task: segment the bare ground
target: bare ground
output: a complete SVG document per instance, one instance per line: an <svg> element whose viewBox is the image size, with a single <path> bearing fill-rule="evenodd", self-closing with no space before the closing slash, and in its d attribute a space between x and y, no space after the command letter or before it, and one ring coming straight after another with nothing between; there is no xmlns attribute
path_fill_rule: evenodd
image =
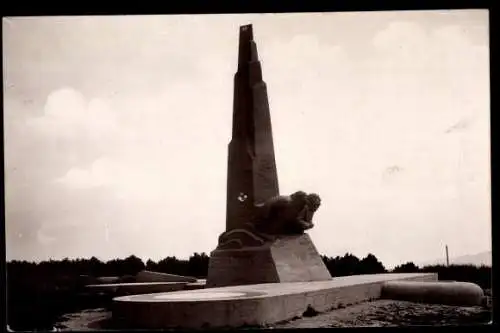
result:
<svg viewBox="0 0 500 333"><path fill-rule="evenodd" d="M111 312L103 308L99 308L95 309L89 309L83 310L79 312L68 314L63 315L58 323L56 323L55 328L58 330L68 331L79 330L88 330L105 329L106 324L111 320Z"/></svg>
<svg viewBox="0 0 500 333"><path fill-rule="evenodd" d="M377 300L375 301L362 303L316 315L312 317L304 317L285 323L274 325L271 327L278 328L310 328L333 327L372 327L395 326L411 326L430 325L434 326L449 325L487 324L491 319L491 311L482 307L464 307L416 303L403 301L383 300Z"/></svg>
<svg viewBox="0 0 500 333"><path fill-rule="evenodd" d="M373 327L396 326L411 326L430 325L434 326L449 325L465 325L488 324L491 320L491 310L483 307L464 307L417 303L402 301L382 300L362 303L308 317L306 316L286 322L267 326L271 328L311 328L334 327ZM105 309L87 309L82 312L64 315L56 326L60 330L83 330L112 329L111 318L111 313Z"/></svg>

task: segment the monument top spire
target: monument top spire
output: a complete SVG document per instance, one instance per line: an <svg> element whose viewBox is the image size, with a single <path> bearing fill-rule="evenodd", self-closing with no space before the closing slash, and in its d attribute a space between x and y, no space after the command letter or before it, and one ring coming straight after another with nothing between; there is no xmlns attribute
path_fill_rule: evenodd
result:
<svg viewBox="0 0 500 333"><path fill-rule="evenodd" d="M240 26L239 45L238 70L246 65L251 62L255 62L259 61L258 58L256 43L255 43L253 35L253 28L251 24Z"/></svg>
<svg viewBox="0 0 500 333"><path fill-rule="evenodd" d="M253 29L252 24L246 24L248 25L244 25L240 26L240 33L245 33L249 35L251 40L253 40Z"/></svg>

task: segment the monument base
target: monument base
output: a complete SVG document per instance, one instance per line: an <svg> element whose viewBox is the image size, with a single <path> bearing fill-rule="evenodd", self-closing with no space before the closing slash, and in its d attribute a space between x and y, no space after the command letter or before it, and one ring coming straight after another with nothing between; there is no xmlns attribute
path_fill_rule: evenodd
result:
<svg viewBox="0 0 500 333"><path fill-rule="evenodd" d="M222 250L218 249L213 251L210 257L207 281L207 287L216 287L268 283L324 281L332 278L308 234L288 236L281 236L274 241L258 247L249 247L241 249Z"/></svg>

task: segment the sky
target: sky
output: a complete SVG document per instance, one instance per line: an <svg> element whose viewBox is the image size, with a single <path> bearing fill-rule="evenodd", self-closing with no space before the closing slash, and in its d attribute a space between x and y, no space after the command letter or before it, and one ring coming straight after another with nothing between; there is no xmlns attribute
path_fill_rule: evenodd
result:
<svg viewBox="0 0 500 333"><path fill-rule="evenodd" d="M444 257L446 243L451 257L491 250L489 37L487 10L447 10L439 11L312 13L217 15L23 17L3 18L5 201L6 259L39 260L97 256L101 261L133 255L154 261L170 256L187 259L191 254L212 251L225 227L227 146L231 138L233 91L233 77L237 67L239 25L252 23L269 98L280 193L289 194L299 190L318 193L323 199L309 234L321 255L343 256L347 251L361 258L372 252L386 267Z"/></svg>

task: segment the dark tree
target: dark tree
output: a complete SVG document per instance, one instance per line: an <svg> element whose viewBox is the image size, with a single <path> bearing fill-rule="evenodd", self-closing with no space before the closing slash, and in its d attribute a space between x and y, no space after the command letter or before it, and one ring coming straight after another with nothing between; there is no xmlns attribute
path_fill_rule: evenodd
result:
<svg viewBox="0 0 500 333"><path fill-rule="evenodd" d="M417 266L412 262L407 262L407 263L397 266L391 271L394 273L415 273L420 271L419 267Z"/></svg>
<svg viewBox="0 0 500 333"><path fill-rule="evenodd" d="M145 265L141 259L133 255L131 255L124 260L125 272L124 271L125 274L134 275L141 271L145 269Z"/></svg>
<svg viewBox="0 0 500 333"><path fill-rule="evenodd" d="M87 261L86 259L84 265L86 265L88 270L88 274L96 276L98 276L104 273L104 264L100 260L93 256Z"/></svg>
<svg viewBox="0 0 500 333"><path fill-rule="evenodd" d="M360 265L360 274L374 274L383 273L387 272L384 266L374 255L370 253L366 257L361 260Z"/></svg>
<svg viewBox="0 0 500 333"><path fill-rule="evenodd" d="M338 263L338 268L340 275L346 276L347 275L354 275L359 274L359 270L360 260L355 256L349 253L346 253L343 258L339 258Z"/></svg>
<svg viewBox="0 0 500 333"><path fill-rule="evenodd" d="M189 258L188 265L188 270L189 274L187 275L193 276L199 278L204 278L207 276L208 272L209 257L204 253L198 254L199 253L194 253L194 255Z"/></svg>
<svg viewBox="0 0 500 333"><path fill-rule="evenodd" d="M473 265L452 265L448 266L442 265L434 265L430 266L425 266L420 270L426 272L438 273L439 280L452 280L459 281L470 282L478 284L481 288L486 289L492 288L491 287L492 270L491 266L482 266L478 267Z"/></svg>
<svg viewBox="0 0 500 333"><path fill-rule="evenodd" d="M163 259L158 262L157 268L159 272L174 274L181 275L188 275L188 261L186 260L179 260L175 256L171 257L167 257Z"/></svg>
<svg viewBox="0 0 500 333"><path fill-rule="evenodd" d="M334 258L330 258L322 255L322 260L324 261L327 268L332 276L345 276L358 274L359 266L359 259L355 256L351 254L347 253L342 257L338 256Z"/></svg>
<svg viewBox="0 0 500 333"><path fill-rule="evenodd" d="M155 271L157 268L158 264L152 260L150 258L146 263L146 269L151 271Z"/></svg>
<svg viewBox="0 0 500 333"><path fill-rule="evenodd" d="M326 266L332 276L346 276L362 274L373 274L382 273L386 272L386 271L382 263L378 261L376 257L372 254L368 254L364 259L360 260L352 254L347 253L342 257L338 256L334 258L330 258L322 255L322 259Z"/></svg>

